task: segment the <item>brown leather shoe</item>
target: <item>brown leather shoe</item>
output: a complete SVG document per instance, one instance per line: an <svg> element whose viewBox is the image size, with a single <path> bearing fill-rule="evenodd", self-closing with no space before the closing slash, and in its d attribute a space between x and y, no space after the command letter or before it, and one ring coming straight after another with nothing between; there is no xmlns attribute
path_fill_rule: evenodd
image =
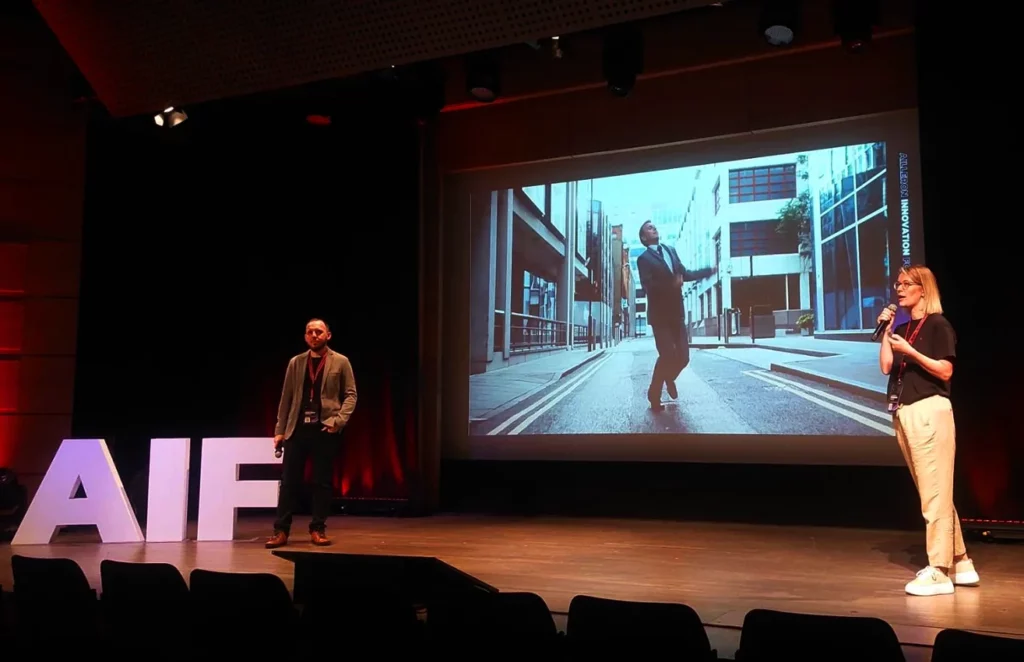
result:
<svg viewBox="0 0 1024 662"><path fill-rule="evenodd" d="M275 531L273 536L266 541L265 546L268 549L275 549L284 546L288 543L288 534L280 531Z"/></svg>
<svg viewBox="0 0 1024 662"><path fill-rule="evenodd" d="M322 532L318 531L314 531L310 533L310 535L312 544L316 546L326 546L330 545L332 541Z"/></svg>

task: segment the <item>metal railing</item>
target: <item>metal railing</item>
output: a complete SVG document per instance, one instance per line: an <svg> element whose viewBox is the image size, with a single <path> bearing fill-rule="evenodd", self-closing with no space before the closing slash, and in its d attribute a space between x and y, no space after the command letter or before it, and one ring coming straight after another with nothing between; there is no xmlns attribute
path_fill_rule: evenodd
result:
<svg viewBox="0 0 1024 662"><path fill-rule="evenodd" d="M518 313L510 313L510 353L568 346L567 338L568 326L567 322ZM504 336L505 312L500 310L495 310L494 337L494 352L504 352ZM572 344L587 343L587 325L572 324Z"/></svg>
<svg viewBox="0 0 1024 662"><path fill-rule="evenodd" d="M573 324L573 345L582 345L587 344L589 335L587 325L583 324Z"/></svg>

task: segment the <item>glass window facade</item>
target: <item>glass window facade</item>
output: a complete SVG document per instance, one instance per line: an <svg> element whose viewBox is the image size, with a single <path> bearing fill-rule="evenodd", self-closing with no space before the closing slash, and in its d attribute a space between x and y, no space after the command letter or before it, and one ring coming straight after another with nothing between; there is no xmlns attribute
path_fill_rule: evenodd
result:
<svg viewBox="0 0 1024 662"><path fill-rule="evenodd" d="M523 288L521 304L521 310L525 315L551 320L557 319L556 315L557 297L557 289L556 284L529 272L523 271Z"/></svg>
<svg viewBox="0 0 1024 662"><path fill-rule="evenodd" d="M822 287L821 302L822 327L824 331L873 329L877 317L890 298L889 242L886 188L886 148L884 142L829 149L815 164L818 177L817 201L819 209L816 232L820 240L821 276Z"/></svg>
<svg viewBox="0 0 1024 662"><path fill-rule="evenodd" d="M566 233L568 183L553 183L550 188L550 211L548 215L548 219L553 228L556 229L564 238Z"/></svg>
<svg viewBox="0 0 1024 662"><path fill-rule="evenodd" d="M576 252L584 261L588 256L587 220L589 220L591 211L593 191L593 180L582 180L577 183L576 206Z"/></svg>
<svg viewBox="0 0 1024 662"><path fill-rule="evenodd" d="M790 199L796 197L797 178L796 173L796 164L781 164L770 166L729 170L729 192L731 204L746 202Z"/></svg>
<svg viewBox="0 0 1024 662"><path fill-rule="evenodd" d="M543 215L547 213L546 198L546 185L536 185L522 188L523 193L530 199L541 213Z"/></svg>
<svg viewBox="0 0 1024 662"><path fill-rule="evenodd" d="M787 236L777 231L778 223L777 219L745 222L734 222L729 225L730 241L730 257L739 257L760 256L793 253L797 250L796 244ZM720 263L720 241L716 241L715 246L716 251L714 265Z"/></svg>

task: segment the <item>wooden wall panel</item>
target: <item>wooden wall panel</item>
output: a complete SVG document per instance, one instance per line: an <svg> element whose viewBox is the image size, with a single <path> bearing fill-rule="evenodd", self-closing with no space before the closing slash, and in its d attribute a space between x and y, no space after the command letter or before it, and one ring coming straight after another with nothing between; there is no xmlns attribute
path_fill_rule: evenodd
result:
<svg viewBox="0 0 1024 662"><path fill-rule="evenodd" d="M81 233L82 204L84 196L81 182L66 182L51 180L28 181L13 179L0 180L0 237L21 241L32 239L43 240L79 240Z"/></svg>
<svg viewBox="0 0 1024 662"><path fill-rule="evenodd" d="M0 357L7 355L19 355L22 351L25 322L25 306L23 301L17 300L6 300L0 299Z"/></svg>
<svg viewBox="0 0 1024 662"><path fill-rule="evenodd" d="M20 478L30 489L34 490L49 466L61 440L70 437L72 429L72 417L68 415L42 415L15 414L11 415L0 415L0 438L17 439L18 443L5 446L0 445L0 461L7 459L1 466L9 466L14 468Z"/></svg>
<svg viewBox="0 0 1024 662"><path fill-rule="evenodd" d="M35 415L72 415L73 406L75 359L74 355L61 357L24 355L20 358L18 404L17 413Z"/></svg>
<svg viewBox="0 0 1024 662"><path fill-rule="evenodd" d="M17 448L13 440L17 439L19 435L17 429L20 417L16 414L9 414L0 412L0 467L12 467ZM1 390L0 392L0 398L4 397Z"/></svg>
<svg viewBox="0 0 1024 662"><path fill-rule="evenodd" d="M79 181L75 174L82 171L84 160L85 136L81 129L81 119L79 113L48 118L45 123L39 122L46 116L34 115L28 118L11 117L9 110L0 110L0 115L5 119L0 125L0 142L4 147L5 154L0 160L0 180L13 180L21 182L36 182L47 181L73 183Z"/></svg>
<svg viewBox="0 0 1024 662"><path fill-rule="evenodd" d="M26 286L28 251L28 244L16 243L0 243L0 296L24 295Z"/></svg>
<svg viewBox="0 0 1024 662"><path fill-rule="evenodd" d="M775 48L767 44L757 28L763 2L730 2L722 6L682 12L641 23L644 41L644 72L641 77L663 75L667 72L720 66L756 58L782 57L811 45L833 42L836 38L830 0L803 0L799 31L793 44L786 48ZM514 99L529 99L539 95L558 94L587 87L605 88L601 64L603 35L600 30L563 35L560 40L563 57L555 59L548 43L536 50L527 47L509 48L499 54L502 93L499 103ZM887 0L881 4L875 34L882 35L911 28L914 22L915 0ZM473 103L466 90L463 61L457 59L447 62L446 99L451 109Z"/></svg>
<svg viewBox="0 0 1024 662"><path fill-rule="evenodd" d="M29 17L4 21L0 27L0 97L0 219L0 341L0 453L0 466L11 467L31 489L37 485L61 441L71 433L75 375L75 357L85 175L86 107L75 103L67 87L66 58L44 24Z"/></svg>
<svg viewBox="0 0 1024 662"><path fill-rule="evenodd" d="M79 293L81 257L81 244L77 242L62 242L40 241L31 243L29 247L29 259L27 267L26 288L32 297L48 297L77 298ZM81 198L79 198L78 219L81 224Z"/></svg>
<svg viewBox="0 0 1024 662"><path fill-rule="evenodd" d="M908 33L877 39L866 52L853 56L834 44L824 44L778 56L693 69L641 81L627 98L615 98L602 86L506 103L443 112L438 123L442 165L446 173L668 144L891 111L916 108L917 92L913 34Z"/></svg>
<svg viewBox="0 0 1024 662"><path fill-rule="evenodd" d="M24 321L21 342L22 353L29 355L52 356L76 356L77 335L68 333L68 329L77 329L78 303L77 298L67 298L37 298L29 299L24 302Z"/></svg>
<svg viewBox="0 0 1024 662"><path fill-rule="evenodd" d="M18 401L20 377L20 359L11 357L1 357L0 362L0 413L13 413L18 411Z"/></svg>

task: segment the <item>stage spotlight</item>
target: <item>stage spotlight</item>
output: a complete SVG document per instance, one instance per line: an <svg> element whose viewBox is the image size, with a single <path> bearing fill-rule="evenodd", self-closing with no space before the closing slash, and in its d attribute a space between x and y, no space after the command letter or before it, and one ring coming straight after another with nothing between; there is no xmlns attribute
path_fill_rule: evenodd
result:
<svg viewBox="0 0 1024 662"><path fill-rule="evenodd" d="M466 56L465 65L466 88L469 95L477 101L488 103L493 101L500 96L500 75L497 57L493 51L477 53Z"/></svg>
<svg viewBox="0 0 1024 662"><path fill-rule="evenodd" d="M638 75L643 72L644 46L642 34L637 27L630 25L616 26L605 35L602 57L603 73L609 89L616 96L625 97L632 91Z"/></svg>
<svg viewBox="0 0 1024 662"><path fill-rule="evenodd" d="M797 31L801 11L799 0L766 0L761 16L759 28L763 36L770 45L775 46L789 45L793 40Z"/></svg>
<svg viewBox="0 0 1024 662"><path fill-rule="evenodd" d="M175 127L188 119L187 114L182 110L172 107L168 107L158 114L154 116L154 121L157 126L164 127Z"/></svg>
<svg viewBox="0 0 1024 662"><path fill-rule="evenodd" d="M848 52L855 53L862 51L872 39L872 28L877 23L878 11L877 0L833 0L833 16L835 24L835 32L840 38L844 47Z"/></svg>
<svg viewBox="0 0 1024 662"><path fill-rule="evenodd" d="M559 36L554 36L551 38L552 44L552 54L555 59L562 59L564 54L561 45L561 41Z"/></svg>

